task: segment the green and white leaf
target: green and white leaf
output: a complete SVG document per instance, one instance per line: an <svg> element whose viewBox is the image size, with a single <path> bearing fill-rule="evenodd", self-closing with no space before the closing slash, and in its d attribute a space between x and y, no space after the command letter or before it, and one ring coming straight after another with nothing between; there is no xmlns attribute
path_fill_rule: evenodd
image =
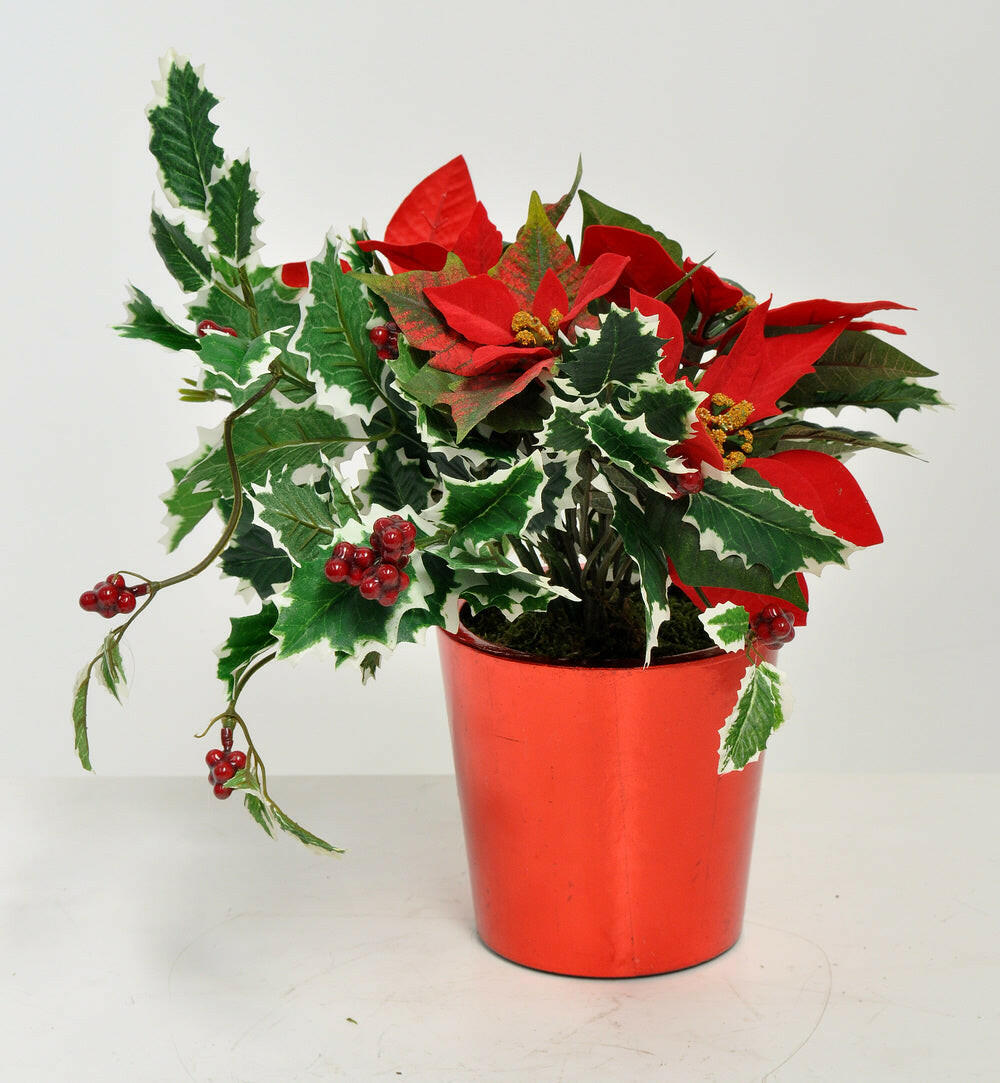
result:
<svg viewBox="0 0 1000 1083"><path fill-rule="evenodd" d="M646 645L645 664L649 664L651 654L658 641L660 627L670 618L667 596L669 573L663 538L650 529L645 515L628 496L615 492L614 497L614 512L612 522L615 530L621 538L624 548L636 566L646 614Z"/></svg>
<svg viewBox="0 0 1000 1083"><path fill-rule="evenodd" d="M253 590L262 601L272 596L277 589L290 581L293 567L288 555L274 544L271 533L254 521L254 510L249 494L245 494L242 512L234 536L220 558L222 573L240 580L240 594ZM233 504L231 500L219 499L218 506L227 521Z"/></svg>
<svg viewBox="0 0 1000 1083"><path fill-rule="evenodd" d="M204 370L201 386L207 390L221 390L230 395L236 407L254 394L252 390L260 381L270 378L269 365L283 354L281 346L272 342L271 332L249 342L221 333L208 333L201 341L200 359Z"/></svg>
<svg viewBox="0 0 1000 1083"><path fill-rule="evenodd" d="M89 663L79 674L73 690L72 717L74 729L74 747L81 764L85 770L92 771L93 769L90 759L89 740L87 726L87 704L92 667Z"/></svg>
<svg viewBox="0 0 1000 1083"><path fill-rule="evenodd" d="M583 416L588 428L590 440L611 462L644 482L651 488L667 492L671 490L660 472L681 472L684 468L682 460L670 456L669 451L675 441L664 441L650 431L643 416L630 419L622 418L613 408L605 406L590 411Z"/></svg>
<svg viewBox="0 0 1000 1083"><path fill-rule="evenodd" d="M187 350L199 351L200 342L196 335L184 330L167 317L144 292L130 285L126 309L127 317L125 322L113 328L123 337L149 340L174 351Z"/></svg>
<svg viewBox="0 0 1000 1083"><path fill-rule="evenodd" d="M764 750L771 733L781 725L786 717L782 699L782 673L768 663L762 662L748 667L741 683L736 704L720 729L719 774L741 769L758 758Z"/></svg>
<svg viewBox="0 0 1000 1083"><path fill-rule="evenodd" d="M119 638L114 632L110 632L104 639L101 656L97 666L98 672L101 682L107 690L117 701L121 703L121 695L120 690L126 686L126 676L119 644Z"/></svg>
<svg viewBox="0 0 1000 1083"><path fill-rule="evenodd" d="M277 609L273 603L265 603L259 612L245 617L230 618L231 629L229 636L219 649L218 678L226 684L227 693L230 698L234 695L236 682L240 673L254 660L276 646L277 641L271 632L277 619Z"/></svg>
<svg viewBox="0 0 1000 1083"><path fill-rule="evenodd" d="M185 292L195 293L212 280L212 266L208 256L199 243L189 236L182 222L173 222L153 208L151 215L151 233L155 246L167 269Z"/></svg>
<svg viewBox="0 0 1000 1083"><path fill-rule="evenodd" d="M173 205L202 211L206 209L207 193L213 169L223 163L223 152L215 142L216 125L210 119L211 110L219 102L206 88L202 79L202 69L194 69L187 59L170 52L160 62L162 80L155 85L155 97L147 111L151 128L150 149L158 163L161 186Z"/></svg>
<svg viewBox="0 0 1000 1083"><path fill-rule="evenodd" d="M694 390L683 381L668 383L657 373L641 373L633 385L633 395L623 406L629 415L638 415L642 417L648 430L655 436L669 444L679 443L693 434L697 408L706 397L706 393Z"/></svg>
<svg viewBox="0 0 1000 1083"><path fill-rule="evenodd" d="M656 373L661 360L661 349L667 340L657 337L658 320L654 317L647 317L635 310L626 311L613 304L609 312L602 317L599 329L581 331L576 344L564 344L559 369L560 382L567 382L576 394L585 398L596 398L610 384L630 389L643 373Z"/></svg>
<svg viewBox="0 0 1000 1083"><path fill-rule="evenodd" d="M210 235L219 254L237 264L242 264L260 247L255 228L261 223L255 212L259 197L254 187L254 176L247 158L234 160L225 172L213 170L209 191L207 209Z"/></svg>
<svg viewBox="0 0 1000 1083"><path fill-rule="evenodd" d="M744 647L749 631L749 615L744 607L733 603L722 603L705 610L698 615L707 633L717 646L728 652L736 651Z"/></svg>
<svg viewBox="0 0 1000 1083"><path fill-rule="evenodd" d="M828 454L841 460L845 460L858 451L868 448L875 448L913 457L920 457L914 449L905 443L888 440L873 432L853 430L845 427L827 426L788 416L780 416L752 427L755 455L769 455L789 450L809 450Z"/></svg>
<svg viewBox="0 0 1000 1083"><path fill-rule="evenodd" d="M791 503L777 490L762 484L751 484L733 474L715 470L706 464L704 489L690 497L684 521L693 524L701 533L701 547L710 549L721 559L736 555L746 566L761 564L768 569L778 585L799 570L819 573L828 564L846 565L847 556L857 548L818 523L812 513ZM746 470L744 476L760 477Z"/></svg>
<svg viewBox="0 0 1000 1083"><path fill-rule="evenodd" d="M584 451L590 446L590 433L584 416L590 404L574 398L564 401L556 399L552 401L553 410L546 420L539 438L540 445L552 453L567 455Z"/></svg>
<svg viewBox="0 0 1000 1083"><path fill-rule="evenodd" d="M276 541L297 566L312 561L326 561L339 528L329 497L322 496L312 483L297 484L293 479L293 471L286 467L279 473L270 475L264 485L255 488L252 500L257 518L270 529ZM337 484L334 478L329 478L330 486Z"/></svg>

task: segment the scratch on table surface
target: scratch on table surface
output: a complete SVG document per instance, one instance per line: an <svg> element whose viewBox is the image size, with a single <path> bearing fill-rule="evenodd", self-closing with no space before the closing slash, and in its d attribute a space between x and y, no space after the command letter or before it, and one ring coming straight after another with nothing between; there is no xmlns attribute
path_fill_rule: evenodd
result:
<svg viewBox="0 0 1000 1083"><path fill-rule="evenodd" d="M726 978L726 983L740 1002L759 1020L763 1017L759 1011L742 995L730 979Z"/></svg>

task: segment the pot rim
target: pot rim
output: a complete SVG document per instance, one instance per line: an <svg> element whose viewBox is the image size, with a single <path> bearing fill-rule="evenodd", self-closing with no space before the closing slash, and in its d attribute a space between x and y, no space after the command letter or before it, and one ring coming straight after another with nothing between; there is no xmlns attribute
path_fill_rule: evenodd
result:
<svg viewBox="0 0 1000 1083"><path fill-rule="evenodd" d="M598 665L586 665L577 661L554 659L517 650L485 640L474 633L463 623L462 618L469 605L464 602L459 613L459 626L457 632L451 632L441 627L441 633L466 646L517 663L564 669L574 669L592 672L603 670L648 669L706 660L727 654L720 648L715 646L651 661L648 666L634 659L604 660Z"/></svg>

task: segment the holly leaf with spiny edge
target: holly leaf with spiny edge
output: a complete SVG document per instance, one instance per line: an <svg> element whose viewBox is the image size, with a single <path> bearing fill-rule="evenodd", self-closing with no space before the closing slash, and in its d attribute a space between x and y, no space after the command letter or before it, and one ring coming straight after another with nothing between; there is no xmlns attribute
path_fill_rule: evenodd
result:
<svg viewBox="0 0 1000 1083"><path fill-rule="evenodd" d="M818 523L812 513L790 502L751 470L743 470L741 478L705 466L704 489L690 496L684 520L699 529L703 546L714 551L721 560L735 555L748 566L762 563L779 584L798 571L818 572L828 564L845 565L847 556L857 548Z"/></svg>
<svg viewBox="0 0 1000 1083"><path fill-rule="evenodd" d="M945 405L936 390L917 383L917 379L938 375L889 343L865 332L844 330L815 364L815 370L801 377L783 397L782 404L793 407L824 407L835 410L844 406L883 409L896 421L905 409Z"/></svg>
<svg viewBox="0 0 1000 1083"><path fill-rule="evenodd" d="M260 223L255 212L259 196L253 185L253 176L248 158L233 161L225 173L214 178L210 184L207 208L210 229L216 249L221 256L238 264L242 264L259 245L254 232Z"/></svg>
<svg viewBox="0 0 1000 1083"><path fill-rule="evenodd" d="M333 239L328 238L321 257L309 264L309 289L302 302L303 319L291 346L292 350L308 358L308 373L328 394L320 393L320 400L342 413L354 409L369 418L383 397L381 379L384 366L377 356L376 348L369 338L367 324L372 316L372 309L361 280L341 270L339 247Z"/></svg>
<svg viewBox="0 0 1000 1083"><path fill-rule="evenodd" d="M240 519L232 539L220 558L220 564L223 574L240 580L254 590L261 599L265 600L273 595L277 587L289 582L292 574L292 562L284 551L276 547L270 533L254 521L253 506L249 494L245 494ZM218 500L219 507L227 521L232 508L232 500Z"/></svg>
<svg viewBox="0 0 1000 1083"><path fill-rule="evenodd" d="M680 471L683 467L681 461L670 456L670 449L675 441L664 441L650 431L643 416L625 420L611 407L601 407L587 412L582 416L587 425L590 441L609 460L653 488L666 490L669 486L662 474Z"/></svg>
<svg viewBox="0 0 1000 1083"><path fill-rule="evenodd" d="M685 381L666 383L659 374L644 373L640 375L633 386L634 394L620 406L621 412L630 417L641 417L649 431L658 438L670 444L679 443L693 434L697 407L706 395L692 389Z"/></svg>
<svg viewBox="0 0 1000 1083"><path fill-rule="evenodd" d="M747 565L736 555L721 558L711 548L702 548L700 532L695 526L685 521L686 501L669 499L647 490L643 494L643 508L650 533L661 539L681 581L692 586L725 588L750 592L782 599L804 611L809 607L795 576L787 577L779 588L768 569L760 564Z"/></svg>
<svg viewBox="0 0 1000 1083"><path fill-rule="evenodd" d="M129 298L126 304L127 319L125 323L113 327L122 337L145 339L175 351L186 350L198 351L200 346L198 337L178 326L163 313L142 290L129 286Z"/></svg>
<svg viewBox="0 0 1000 1083"><path fill-rule="evenodd" d="M906 444L885 439L872 432L854 430L842 427L826 426L787 416L779 416L766 422L751 426L755 455L769 455L788 450L810 450L827 454L842 460L865 448L875 448L913 457L919 457L916 451Z"/></svg>
<svg viewBox="0 0 1000 1083"><path fill-rule="evenodd" d="M286 467L291 471L307 465L321 465L324 455L341 457L362 440L343 421L309 404L297 406L276 396L263 400L232 425L232 441L235 458L244 486L263 485L269 473ZM230 494L232 489L231 473L220 429L212 434L192 458L171 468L183 472L164 501L172 518L168 546L172 551L199 520L197 510L207 513L212 501L206 505L199 502L211 494L218 496Z"/></svg>
<svg viewBox="0 0 1000 1083"><path fill-rule="evenodd" d="M684 259L681 245L627 212L619 211L600 201L582 189L579 194L583 213L583 230L592 225L602 225L626 228L653 237L664 249L675 263L680 265Z"/></svg>
<svg viewBox="0 0 1000 1083"><path fill-rule="evenodd" d="M539 452L507 470L500 470L483 480L461 481L448 478L443 479L444 494L440 502L429 510L441 527L449 531L446 544L448 550L466 549L472 552L509 534L519 536L530 518L541 510L541 492L545 477Z"/></svg>
<svg viewBox="0 0 1000 1083"><path fill-rule="evenodd" d="M210 333L201 340L200 358L204 371L202 387L207 390L223 390L229 395L234 405L240 405L254 394L257 382L270 378L270 363L282 355L282 348L271 341L271 332L249 342L226 334Z"/></svg>
<svg viewBox="0 0 1000 1083"><path fill-rule="evenodd" d="M749 615L744 607L731 603L723 603L707 609L698 615L706 631L717 646L728 652L740 649L745 645L749 632Z"/></svg>
<svg viewBox="0 0 1000 1083"><path fill-rule="evenodd" d="M433 484L422 472L419 462L408 457L401 446L380 446L372 455L370 471L361 486L370 503L392 508L408 506L419 512L427 508Z"/></svg>
<svg viewBox="0 0 1000 1083"><path fill-rule="evenodd" d="M205 88L200 69L194 69L189 61L170 53L161 61L161 82L156 85L156 98L147 113L151 128L150 149L159 164L162 187L174 205L204 212L213 169L222 165L224 153L214 141L218 126L211 121L210 112L219 101Z"/></svg>
<svg viewBox="0 0 1000 1083"><path fill-rule="evenodd" d="M203 250L188 234L182 222L171 221L154 209L151 214L151 232L154 244L167 269L185 292L195 293L212 279L212 265L208 256Z"/></svg>
<svg viewBox="0 0 1000 1083"><path fill-rule="evenodd" d="M749 665L741 683L736 704L720 730L719 775L741 769L758 758L765 748L771 733L783 723L784 717L780 671L766 662Z"/></svg>
<svg viewBox="0 0 1000 1083"><path fill-rule="evenodd" d="M586 269L578 264L572 252L557 232L537 192L532 192L527 219L518 233L515 242L507 247L498 264L488 273L509 288L515 295L524 298L534 298L547 271L551 269L560 281L571 298L575 296L586 273Z"/></svg>
<svg viewBox="0 0 1000 1083"><path fill-rule="evenodd" d="M649 663L652 651L657 645L660 628L670 618L667 594L669 579L669 571L663 538L650 528L645 516L628 495L612 490L612 499L614 507L612 524L637 569L640 589L645 608L646 638L645 665Z"/></svg>
<svg viewBox="0 0 1000 1083"><path fill-rule="evenodd" d="M228 697L233 698L239 674L254 660L275 647L277 642L272 632L277 616L277 610L273 603L265 603L259 612L245 617L230 618L231 632L219 650L217 677L226 684Z"/></svg>
<svg viewBox="0 0 1000 1083"><path fill-rule="evenodd" d="M322 496L311 483L296 484L293 480L294 472L286 468L277 474L271 474L264 486L256 487L252 500L258 518L271 529L280 545L296 565L325 559L339 528L329 497ZM330 486L337 484L336 479L328 478Z"/></svg>
<svg viewBox="0 0 1000 1083"><path fill-rule="evenodd" d="M643 374L658 372L662 348L668 340L657 337L657 320L633 310L626 311L613 304L609 312L602 317L599 329L581 331L576 344L565 344L559 369L560 383L565 380L576 395L586 398L596 398L610 384L630 389Z"/></svg>
<svg viewBox="0 0 1000 1083"><path fill-rule="evenodd" d="M282 285L275 268L258 268L252 279L254 298L261 332L296 329L301 313L296 298L298 292ZM203 289L188 307L189 318L196 324L208 318L220 325L233 328L241 338L249 340L255 337L247 309L220 289L217 283Z"/></svg>

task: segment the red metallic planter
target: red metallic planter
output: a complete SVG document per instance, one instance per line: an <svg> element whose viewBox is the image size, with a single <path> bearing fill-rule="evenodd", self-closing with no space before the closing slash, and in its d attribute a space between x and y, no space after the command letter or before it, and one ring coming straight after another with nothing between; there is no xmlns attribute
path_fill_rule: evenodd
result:
<svg viewBox="0 0 1000 1083"><path fill-rule="evenodd" d="M488 646L465 632L441 635L441 655L478 932L487 946L506 958L537 969L580 976L627 977L678 970L711 959L736 943L741 931L762 762L718 776L719 728L734 706L747 661L743 653L704 652L644 669L635 666L588 668L546 663Z"/></svg>

